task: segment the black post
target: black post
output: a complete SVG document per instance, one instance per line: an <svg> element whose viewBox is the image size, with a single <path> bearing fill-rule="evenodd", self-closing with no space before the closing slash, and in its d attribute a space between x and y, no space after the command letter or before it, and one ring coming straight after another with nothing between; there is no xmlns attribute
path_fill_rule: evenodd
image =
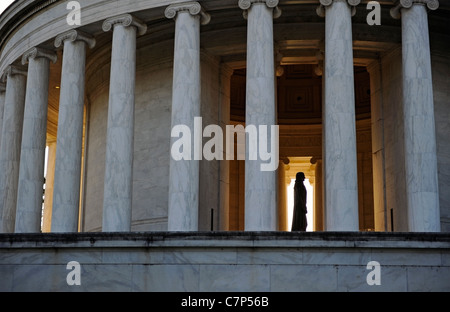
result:
<svg viewBox="0 0 450 312"><path fill-rule="evenodd" d="M394 232L394 225L393 212L393 208L390 209L391 223L391 231Z"/></svg>

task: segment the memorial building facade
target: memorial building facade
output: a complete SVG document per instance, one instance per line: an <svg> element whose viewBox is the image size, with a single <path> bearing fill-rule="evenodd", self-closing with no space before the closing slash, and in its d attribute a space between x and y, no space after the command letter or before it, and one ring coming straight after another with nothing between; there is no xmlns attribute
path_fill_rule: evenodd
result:
<svg viewBox="0 0 450 312"><path fill-rule="evenodd" d="M402 291L450 290L450 141L450 3L443 0L285 0L126 1L88 0L70 1L16 0L0 17L0 258L1 290L73 290L174 291L316 291L389 290ZM298 172L303 172L311 185L309 232L290 232L292 208L288 187ZM72 286L66 278L68 262L81 265L81 285ZM381 283L371 284L366 277L372 261L382 266Z"/></svg>

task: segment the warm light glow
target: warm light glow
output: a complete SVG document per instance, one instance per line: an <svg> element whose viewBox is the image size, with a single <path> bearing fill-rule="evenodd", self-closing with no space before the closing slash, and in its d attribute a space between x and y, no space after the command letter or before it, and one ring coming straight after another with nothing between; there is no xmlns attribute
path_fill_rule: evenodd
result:
<svg viewBox="0 0 450 312"><path fill-rule="evenodd" d="M309 179L305 179L304 184L306 188L307 192L307 227L306 231L313 231L313 194L313 186L310 184ZM289 231L291 231L293 214L294 198L293 200L294 191L295 179L292 179L290 184L288 187L288 225Z"/></svg>

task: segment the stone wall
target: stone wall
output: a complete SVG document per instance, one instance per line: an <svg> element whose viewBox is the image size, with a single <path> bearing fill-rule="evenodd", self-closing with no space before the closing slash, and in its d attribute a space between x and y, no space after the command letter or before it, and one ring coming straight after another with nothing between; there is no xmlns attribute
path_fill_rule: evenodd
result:
<svg viewBox="0 0 450 312"><path fill-rule="evenodd" d="M310 233L298 234L274 232L194 233L172 233L161 232L116 234L104 233L55 235L0 235L0 291L111 291L208 292L223 291L227 292L246 291L266 292L357 291L450 291L450 235L443 233L434 234L344 233ZM67 282L68 276L76 280L74 268L66 265L75 260L79 265L79 285L69 286ZM369 285L367 279L381 284ZM374 260L379 266L367 266Z"/></svg>

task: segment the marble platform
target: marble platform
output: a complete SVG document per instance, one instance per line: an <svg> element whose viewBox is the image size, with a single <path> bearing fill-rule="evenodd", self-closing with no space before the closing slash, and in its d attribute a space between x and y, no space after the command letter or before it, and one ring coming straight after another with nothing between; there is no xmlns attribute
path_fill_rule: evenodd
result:
<svg viewBox="0 0 450 312"><path fill-rule="evenodd" d="M8 292L29 291L60 292L95 291L203 292L313 292L394 291L407 292L450 291L450 233L326 232L299 233L281 232L149 232L142 233L27 234L0 234L0 291ZM66 279L72 271L66 265L73 260L80 264L80 285L69 286ZM372 270L366 266L373 260L380 264L380 285L368 285L367 280Z"/></svg>

